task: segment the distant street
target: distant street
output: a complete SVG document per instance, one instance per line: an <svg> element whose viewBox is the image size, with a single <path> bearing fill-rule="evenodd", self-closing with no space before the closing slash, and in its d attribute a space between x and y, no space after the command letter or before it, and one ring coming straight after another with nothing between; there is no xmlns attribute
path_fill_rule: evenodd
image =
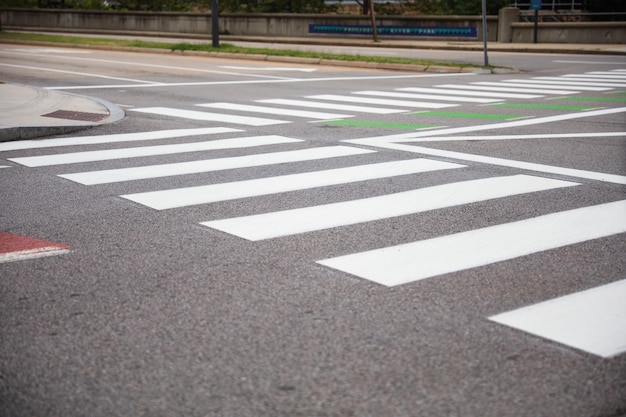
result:
<svg viewBox="0 0 626 417"><path fill-rule="evenodd" d="M1 44L0 80L93 97L113 103L127 112L123 121L57 137L0 143L0 245L28 256L0 255L0 415L13 416L347 416L615 417L626 415L626 61L617 56L492 53L492 65L519 67L519 74L424 73L202 57ZM427 59L481 63L481 52L427 51ZM424 50L375 49L375 55L425 56Z"/></svg>

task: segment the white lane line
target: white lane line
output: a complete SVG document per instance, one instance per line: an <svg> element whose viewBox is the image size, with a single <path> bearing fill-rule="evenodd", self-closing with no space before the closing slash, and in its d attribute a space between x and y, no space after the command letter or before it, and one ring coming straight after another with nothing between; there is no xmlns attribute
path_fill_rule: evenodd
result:
<svg viewBox="0 0 626 417"><path fill-rule="evenodd" d="M8 158L13 162L30 167L37 167L119 159L172 154L203 151L242 148L287 143L302 142L302 140L273 135L261 136L237 138L180 144L128 148L70 153L14 158Z"/></svg>
<svg viewBox="0 0 626 417"><path fill-rule="evenodd" d="M548 80L543 80L535 78L531 79L515 79L503 81L507 83L512 82L523 84L533 84L533 86L541 87L546 86L545 88L555 88L552 86L556 86L560 88L577 89L583 91L605 91L613 89L613 86L604 86L593 83L581 82L565 81L559 77L552 81Z"/></svg>
<svg viewBox="0 0 626 417"><path fill-rule="evenodd" d="M98 74L87 73L72 71L60 70L42 67L38 67L19 65L0 63L0 67L1 66L24 69L29 69L33 70L66 74L73 75L77 75L87 77L100 78L112 80L129 81L139 83L143 85L151 85L158 84L153 82L149 81L118 77L107 76Z"/></svg>
<svg viewBox="0 0 626 417"><path fill-rule="evenodd" d="M248 155L236 157L201 160L180 163L164 164L118 169L94 171L60 175L58 176L86 185L100 184L164 177L234 169L254 167L285 163L298 162L372 153L376 151L344 146L331 146L325 147L271 153Z"/></svg>
<svg viewBox="0 0 626 417"><path fill-rule="evenodd" d="M623 62L609 61L591 61L563 60L553 60L553 62L560 63L572 63L591 64L604 65L608 64L613 65L621 65L625 64ZM624 71L622 70L613 70L616 71Z"/></svg>
<svg viewBox="0 0 626 417"><path fill-rule="evenodd" d="M442 129L424 132L416 132L394 135L347 140L341 142L410 152L415 153L502 166L518 168L541 172L549 173L621 184L626 184L626 176L579 170L498 158L420 147L404 144L412 142L419 142L422 138L442 135L457 134L487 130L493 130L505 128L511 128L567 120L620 113L626 112L626 107L606 109L568 114L525 120L484 125Z"/></svg>
<svg viewBox="0 0 626 417"><path fill-rule="evenodd" d="M525 220L478 229L400 245L322 260L317 263L387 286L394 286L449 273L461 271L561 247L626 232L626 200L616 202L549 214Z"/></svg>
<svg viewBox="0 0 626 417"><path fill-rule="evenodd" d="M323 120L347 118L354 116L350 115L329 113L306 111L262 106L248 105L243 105L232 103L221 102L219 103L211 103L197 104L197 106L211 108L248 112L252 112L285 116L289 116Z"/></svg>
<svg viewBox="0 0 626 417"><path fill-rule="evenodd" d="M428 94L422 94L404 93L380 91L359 91L352 94L367 95L399 98L422 99L429 100L448 101L478 103L491 103L504 101L501 99L492 99L469 97L464 97Z"/></svg>
<svg viewBox="0 0 626 417"><path fill-rule="evenodd" d="M523 94L503 93L491 92L469 91L458 89L450 89L451 88L462 87L459 85L448 85L448 89L440 88L419 88L413 87L396 89L402 91L439 94L454 96L470 96L479 97L502 98L515 98L526 99L543 97L543 95L531 94Z"/></svg>
<svg viewBox="0 0 626 417"><path fill-rule="evenodd" d="M445 104L425 102L421 102L402 100L376 99L361 97L335 95L328 94L324 95L307 96L307 98L323 100L346 102L362 104L387 105L393 106L417 108L430 108L437 109L458 106L455 104Z"/></svg>
<svg viewBox="0 0 626 417"><path fill-rule="evenodd" d="M257 102L262 103L313 108L321 109L334 110L350 111L366 113L381 114L390 114L406 112L408 110L402 109L382 108L340 104L319 102L301 100L279 99L266 99L264 100L257 100Z"/></svg>
<svg viewBox="0 0 626 417"><path fill-rule="evenodd" d="M504 86L519 87L551 90L568 89L569 92L588 91L606 91L611 90L611 88L603 87L587 87L581 86L559 85L547 83L543 84L529 80L504 80L499 82L476 82L471 84L475 85L498 86ZM552 93L551 92L546 91L546 93Z"/></svg>
<svg viewBox="0 0 626 417"><path fill-rule="evenodd" d="M29 249L12 252L4 253L0 253L0 263L5 263L37 258L60 255L71 253L69 249L62 249L56 246L51 246L49 247L42 247L33 249Z"/></svg>
<svg viewBox="0 0 626 417"><path fill-rule="evenodd" d="M287 121L243 116L239 116L206 112L198 111L175 109L177 108L155 107L148 108L140 108L130 109L130 111L173 117L205 121L211 121L223 123L230 123L254 126L262 126L291 123Z"/></svg>
<svg viewBox="0 0 626 417"><path fill-rule="evenodd" d="M480 136L458 136L426 137L410 139L410 143L423 142L436 142L459 141L485 141L508 140L523 140L546 139L564 139L585 138L598 137L602 138L611 137L626 137L626 132L602 132L600 133L583 133L561 134L541 134L519 135L502 135Z"/></svg>
<svg viewBox="0 0 626 417"><path fill-rule="evenodd" d="M283 211L211 221L200 223L206 226L253 241L273 238L378 220L493 199L522 194L578 185L576 183L523 175L507 176L458 182L381 196Z"/></svg>
<svg viewBox="0 0 626 417"><path fill-rule="evenodd" d="M0 143L0 151L4 151L56 147L79 145L85 145L109 143L117 143L135 141L145 141L184 137L237 132L241 132L243 130L230 128L216 127L210 128L184 129L178 129L155 131L106 135L73 137L53 139L16 141Z"/></svg>
<svg viewBox="0 0 626 417"><path fill-rule="evenodd" d="M597 80L586 78L574 78L552 77L537 77L532 80L549 81L553 82L558 81L573 85L593 86L608 87L626 87L626 83L622 83L605 80Z"/></svg>
<svg viewBox="0 0 626 417"><path fill-rule="evenodd" d="M309 72L314 72L318 69L306 68L284 67L257 67L235 66L220 66L220 68L240 70L259 71L286 71Z"/></svg>
<svg viewBox="0 0 626 417"><path fill-rule="evenodd" d="M610 358L626 352L626 280L621 280L609 284L535 304L508 312L488 317L492 321L596 355L605 358Z"/></svg>
<svg viewBox="0 0 626 417"><path fill-rule="evenodd" d="M350 81L355 80L360 81L390 79L425 78L453 76L467 76L476 75L473 73L464 73L458 74L440 74L404 75L382 76L348 77L309 78L297 79L289 78L235 81L213 81L176 83L140 84L111 85L83 86L66 86L48 87L48 89L60 89L64 90L81 89L107 89L130 88L159 88L193 86L226 85L260 84L285 83L309 83L335 81ZM241 76L246 74L237 74Z"/></svg>
<svg viewBox="0 0 626 417"><path fill-rule="evenodd" d="M425 159L414 159L327 170L234 182L191 187L124 195L122 197L146 206L159 210L258 196L273 194L362 181L447 169L464 167L461 165Z"/></svg>
<svg viewBox="0 0 626 417"><path fill-rule="evenodd" d="M544 89L534 89L526 87L524 88L513 88L509 86L504 85L501 83L489 83L493 86L488 86L484 83L480 83L480 85L473 85L474 83L471 85L441 85L441 87L460 88L468 90L488 91L501 92L523 93L532 94L573 94L577 91L563 90L551 90L547 91Z"/></svg>
<svg viewBox="0 0 626 417"><path fill-rule="evenodd" d="M626 76L613 73L598 73L590 72L592 73L578 74L570 74L564 75L561 77L570 78L594 78L603 80L605 79L610 80L614 79L620 81L626 81Z"/></svg>

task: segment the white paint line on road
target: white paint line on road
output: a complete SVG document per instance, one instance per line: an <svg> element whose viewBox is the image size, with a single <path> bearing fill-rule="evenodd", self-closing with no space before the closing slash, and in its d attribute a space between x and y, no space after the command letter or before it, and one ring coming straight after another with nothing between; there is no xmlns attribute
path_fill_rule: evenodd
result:
<svg viewBox="0 0 626 417"><path fill-rule="evenodd" d="M577 91L563 90L550 90L546 91L546 89L533 89L528 87L520 88L512 87L505 85L501 83L488 83L493 86L488 86L484 83L480 83L480 85L476 85L475 86L473 82L472 85L441 85L441 87L448 87L452 88L454 87L469 90L501 92L523 93L530 94L573 94Z"/></svg>
<svg viewBox="0 0 626 417"><path fill-rule="evenodd" d="M455 104L446 104L426 102L420 102L403 100L375 99L363 97L347 96L327 94L323 95L307 96L307 98L323 100L346 102L361 104L388 105L392 106L416 108L425 108L438 109L458 106Z"/></svg>
<svg viewBox="0 0 626 417"><path fill-rule="evenodd" d="M317 71L317 69L311 68L305 68L283 67L257 67L235 66L220 66L220 68L239 70L260 71L287 71L306 72L308 73Z"/></svg>
<svg viewBox="0 0 626 417"><path fill-rule="evenodd" d="M612 283L539 303L508 312L489 317L492 321L599 356L606 358L610 358L626 352L626 280L621 280Z"/></svg>
<svg viewBox="0 0 626 417"><path fill-rule="evenodd" d="M285 116L299 117L324 120L354 117L350 115L329 113L307 111L288 109L284 109L264 106L246 105L231 103L223 103L213 103L197 104L197 106L208 108L212 108L248 112L252 112Z"/></svg>
<svg viewBox="0 0 626 417"><path fill-rule="evenodd" d="M315 160L373 153L377 151L344 146L329 146L299 150L249 155L225 158L201 160L187 162L155 165L118 169L94 171L60 175L58 176L86 185L103 184L135 180L183 175L251 167Z"/></svg>
<svg viewBox="0 0 626 417"><path fill-rule="evenodd" d="M87 145L109 143L117 143L135 141L145 141L184 137L236 132L240 132L243 130L220 127L211 127L213 128L179 129L154 131L106 135L73 137L53 139L14 141L0 143L0 151L32 149L80 145Z"/></svg>
<svg viewBox="0 0 626 417"><path fill-rule="evenodd" d="M623 60L622 62L616 61L585 61L579 60L581 61L575 60L553 60L553 62L560 63L571 63L584 64L605 65L609 64L610 65L624 65ZM614 70L617 71L622 71L620 70Z"/></svg>
<svg viewBox="0 0 626 417"><path fill-rule="evenodd" d="M70 253L70 249L60 249L57 247L51 246L53 247L45 247L33 249L19 251L6 253L0 253L0 263L5 263L18 261L30 259L33 259L51 256L61 255Z"/></svg>
<svg viewBox="0 0 626 417"><path fill-rule="evenodd" d="M384 219L449 207L516 195L578 185L576 183L523 175L499 177L458 182L374 197L349 201L262 214L211 221L200 223L206 226L253 241L273 238Z"/></svg>
<svg viewBox="0 0 626 417"><path fill-rule="evenodd" d="M87 73L72 71L61 70L42 67L38 67L19 65L0 63L0 66L2 66L23 69L27 69L46 72L63 73L61 74L77 75L87 77L100 78L112 80L129 81L143 84L144 85L152 85L157 83L147 81L128 78L107 76L99 74Z"/></svg>
<svg viewBox="0 0 626 417"><path fill-rule="evenodd" d="M350 111L377 114L387 114L402 113L408 111L405 109L394 109L386 107L385 108L369 107L320 102L300 100L280 99L266 99L264 100L257 100L257 102L264 103L281 105L305 107L312 108L332 110Z"/></svg>
<svg viewBox="0 0 626 417"><path fill-rule="evenodd" d="M401 91L438 94L452 96L466 96L479 97L502 98L515 98L526 99L543 97L543 95L531 94L523 94L503 93L491 92L469 91L461 89L451 89L451 88L460 87L456 85L446 85L450 88L417 88L418 87L400 88L396 90Z"/></svg>
<svg viewBox="0 0 626 417"><path fill-rule="evenodd" d="M409 75L377 76L351 77L308 78L299 79L289 78L254 80L191 82L177 83L139 84L109 85L66 86L48 87L48 89L59 89L63 90L84 89L118 89L123 88L127 89L134 88L168 88L219 85L234 85L257 84L288 83L308 83L338 81L364 81L373 80L396 79L427 78L453 76L470 76L476 74L470 73L464 73L460 74L431 74Z"/></svg>
<svg viewBox="0 0 626 417"><path fill-rule="evenodd" d="M611 88L605 87L591 87L579 86L561 85L545 83L543 84L536 82L532 82L532 80L505 80L498 82L476 82L471 84L475 85L496 86L507 86L529 88L551 90L544 93L554 93L554 90L565 89L569 92L588 91L606 91L611 90Z"/></svg>
<svg viewBox="0 0 626 417"><path fill-rule="evenodd" d="M580 118L606 115L626 112L626 107L606 109L568 114L525 120L483 125L441 129L424 132L416 132L394 135L347 140L342 142L410 152L489 164L549 173L621 184L626 184L626 176L579 170L498 158L413 146L397 142L420 142L422 138L442 135L466 133L475 131L494 130L505 128L511 128L567 120L572 120Z"/></svg>
<svg viewBox="0 0 626 417"><path fill-rule="evenodd" d="M180 144L139 147L58 154L34 156L30 157L8 158L13 162L30 167L35 167L70 164L88 162L131 158L192 152L243 148L268 145L302 142L302 140L273 135L265 136L246 137Z"/></svg>
<svg viewBox="0 0 626 417"><path fill-rule="evenodd" d="M537 77L532 80L548 81L555 82L561 82L573 85L593 86L618 88L619 87L626 87L626 83L620 82L615 82L607 80L597 80L585 78L577 78L547 77Z"/></svg>
<svg viewBox="0 0 626 417"><path fill-rule="evenodd" d="M579 74L569 74L561 76L567 78L592 78L602 80L611 80L626 81L626 75L621 75L614 73L608 73L604 72L600 73L596 72L589 72L591 73Z"/></svg>
<svg viewBox="0 0 626 417"><path fill-rule="evenodd" d="M148 108L141 108L129 109L131 111L150 114L195 120L219 122L222 123L227 123L240 124L252 126L264 126L289 123L291 122L288 121L260 118L245 116L238 116L226 114L205 112L201 111L185 110L173 108L159 107L152 107Z"/></svg>
<svg viewBox="0 0 626 417"><path fill-rule="evenodd" d="M317 263L387 286L394 286L449 273L465 270L557 248L626 232L626 200L616 202L549 214L525 220L478 229L405 244L322 260Z"/></svg>
<svg viewBox="0 0 626 417"><path fill-rule="evenodd" d="M586 138L591 138L622 137L626 137L626 132L602 132L598 133L583 133L561 134L542 134L520 135L502 135L480 136L444 136L426 137L411 139L410 143L421 142L436 142L459 141L485 141L508 140L525 140L548 139L563 139Z"/></svg>
<svg viewBox="0 0 626 417"><path fill-rule="evenodd" d="M310 172L242 181L157 191L126 195L122 197L154 209L159 210L251 197L268 195L306 189L392 177L446 169L461 168L461 165L425 159L414 159L356 166L344 168Z"/></svg>
<svg viewBox="0 0 626 417"><path fill-rule="evenodd" d="M533 85L535 87L555 88L555 86L559 88L574 89L582 91L607 91L614 88L611 86L601 86L594 83L563 81L563 79L558 78L552 81L534 78L532 79L515 79L502 81L506 83L513 82L521 84Z"/></svg>
<svg viewBox="0 0 626 417"><path fill-rule="evenodd" d="M491 103L504 101L501 99L492 99L469 97L463 97L442 95L430 94L424 94L404 93L380 91L359 91L352 94L367 95L400 98L420 99L444 101L466 102L475 103Z"/></svg>

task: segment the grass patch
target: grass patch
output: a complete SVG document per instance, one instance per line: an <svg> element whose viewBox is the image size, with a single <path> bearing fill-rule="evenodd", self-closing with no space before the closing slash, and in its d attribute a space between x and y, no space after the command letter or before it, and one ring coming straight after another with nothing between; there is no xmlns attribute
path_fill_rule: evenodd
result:
<svg viewBox="0 0 626 417"><path fill-rule="evenodd" d="M198 51L203 52L265 55L323 59L359 62L368 62L388 64L396 64L451 67L464 68L480 68L480 66L462 63L440 62L426 60L396 57L387 57L363 55L337 54L280 49L241 47L222 42L218 48L213 47L211 41L204 43L188 43L184 42L178 43L122 39L85 37L81 36L40 34L30 33L0 32L0 40L6 40L42 42L91 46L107 46L137 48L144 48L163 49L173 51Z"/></svg>

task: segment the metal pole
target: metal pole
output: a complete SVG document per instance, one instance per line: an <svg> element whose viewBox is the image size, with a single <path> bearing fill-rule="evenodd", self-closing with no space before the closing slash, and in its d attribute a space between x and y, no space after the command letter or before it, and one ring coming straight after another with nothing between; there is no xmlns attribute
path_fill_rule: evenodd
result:
<svg viewBox="0 0 626 417"><path fill-rule="evenodd" d="M212 46L215 48L219 48L219 27L218 4L218 0L212 0L211 5L211 27L212 31L211 35L212 41Z"/></svg>
<svg viewBox="0 0 626 417"><path fill-rule="evenodd" d="M482 0L482 34L483 38L484 58L484 65L485 67L489 66L488 56L487 43L487 27L486 4L486 0Z"/></svg>

